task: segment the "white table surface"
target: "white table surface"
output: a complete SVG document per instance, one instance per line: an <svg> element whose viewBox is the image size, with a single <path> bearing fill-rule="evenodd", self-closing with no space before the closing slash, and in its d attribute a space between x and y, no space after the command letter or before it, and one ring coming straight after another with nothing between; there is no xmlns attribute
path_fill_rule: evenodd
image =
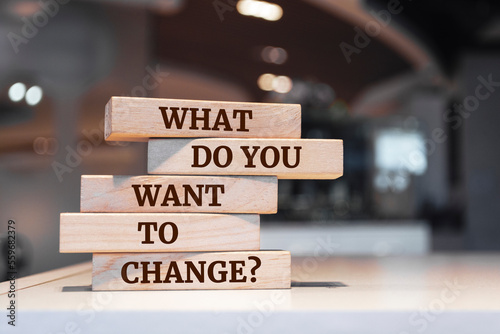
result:
<svg viewBox="0 0 500 334"><path fill-rule="evenodd" d="M16 307L16 327L7 326L8 282L0 283L0 333L224 333L385 333L500 333L500 254L446 254L415 257L312 257L292 258L292 280L297 281L290 290L159 291L91 292L91 263L85 263L23 278L17 280ZM303 286L305 282L319 282L317 287Z"/></svg>

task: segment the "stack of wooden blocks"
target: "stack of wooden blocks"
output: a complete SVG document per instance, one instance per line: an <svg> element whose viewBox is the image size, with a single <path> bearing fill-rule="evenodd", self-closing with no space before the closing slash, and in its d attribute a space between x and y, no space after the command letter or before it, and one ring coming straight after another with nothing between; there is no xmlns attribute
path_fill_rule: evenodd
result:
<svg viewBox="0 0 500 334"><path fill-rule="evenodd" d="M81 213L62 213L60 219L60 251L65 253L86 252L93 253L92 290L236 289L260 289L291 288L291 259L289 251L260 250L260 225L259 214L277 213L277 179L335 179L343 174L343 149L341 140L301 139L301 105L113 97L105 107L105 138L111 141L148 141L148 176L83 175L81 181Z"/></svg>

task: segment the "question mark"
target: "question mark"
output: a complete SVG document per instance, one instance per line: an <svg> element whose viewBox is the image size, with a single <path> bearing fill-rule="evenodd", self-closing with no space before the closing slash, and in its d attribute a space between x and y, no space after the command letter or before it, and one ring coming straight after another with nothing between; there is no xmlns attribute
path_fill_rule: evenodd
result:
<svg viewBox="0 0 500 334"><path fill-rule="evenodd" d="M250 260L254 260L256 262L254 266L253 268L252 266L251 273L253 275L255 275L256 270L261 266L261 262L260 258L259 258L255 256L249 256L248 259ZM250 279L251 282L255 282L256 280L255 276Z"/></svg>

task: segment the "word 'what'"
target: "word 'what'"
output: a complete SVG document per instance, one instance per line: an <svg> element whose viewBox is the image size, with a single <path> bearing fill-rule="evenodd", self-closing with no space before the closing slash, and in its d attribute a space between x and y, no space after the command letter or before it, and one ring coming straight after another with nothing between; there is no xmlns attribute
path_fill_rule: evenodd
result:
<svg viewBox="0 0 500 334"><path fill-rule="evenodd" d="M185 124L189 122L189 130L195 130L220 131L221 129L224 131L234 131L233 126L231 124L228 114L225 109L220 109L211 124L210 114L212 110L209 108L202 108L199 114L199 108L193 108L185 107L181 108L177 107L159 107L164 123L166 129L171 129L173 126L178 129L182 129ZM246 126L247 117L252 120L252 110L233 110L232 115L232 119L239 120L236 131L241 132L249 132L249 130ZM186 117L189 112L191 116L186 123ZM200 127L199 122L201 122L201 129Z"/></svg>

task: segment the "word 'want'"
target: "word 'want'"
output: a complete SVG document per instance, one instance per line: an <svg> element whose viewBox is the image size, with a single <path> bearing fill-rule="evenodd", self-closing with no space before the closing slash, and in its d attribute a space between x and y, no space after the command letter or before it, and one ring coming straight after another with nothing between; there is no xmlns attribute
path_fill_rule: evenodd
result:
<svg viewBox="0 0 500 334"><path fill-rule="evenodd" d="M184 201L182 204L176 188L174 184L168 184L166 188L163 200L160 206L169 206L170 201L173 207L180 206L191 206L191 200L197 206L203 206L203 193L211 195L211 201L207 206L221 206L219 199L219 193L224 194L224 184L207 184L209 185L199 184L195 185L196 191L191 185L187 184L181 185L184 192ZM142 207L146 202L151 206L155 206L157 202L160 191L164 186L160 184L153 185L149 184L142 185L140 184L135 184L130 186L132 186L134 190L138 205ZM151 189L154 185L154 195ZM142 188L144 192L140 192Z"/></svg>
<svg viewBox="0 0 500 334"><path fill-rule="evenodd" d="M266 168L275 168L281 161L286 168L296 168L300 163L300 154L302 147L300 146L294 146L295 154L294 163L290 162L289 152L292 146L282 146L278 148L273 146L265 146L261 151L261 146L240 146L240 148L244 154L247 161L244 167L247 168L257 168L256 163L260 163L260 165ZM193 145L193 163L190 167L202 168L208 166L212 161L218 168L225 168L232 164L233 158L233 153L231 148L225 145L219 146L213 151L208 147L203 145ZM200 151L204 152L204 160L202 163Z"/></svg>
<svg viewBox="0 0 500 334"><path fill-rule="evenodd" d="M185 107L181 108L177 107L159 107L164 123L166 129L171 129L173 125L178 129L183 129L187 113L191 113L189 130L199 130L200 128L197 122L202 122L201 130L206 130L219 131L222 126L222 131L234 131L229 118L225 109L220 109L211 125L210 116L211 108L201 108L202 116L198 115L199 108L191 108ZM239 120L239 126L235 131L242 132L249 132L249 129L245 127L247 118L252 120L252 110L238 110L234 109L232 115L232 119ZM182 113L178 110L181 109Z"/></svg>
<svg viewBox="0 0 500 334"><path fill-rule="evenodd" d="M121 269L121 277L124 282L128 284L167 283L204 283L208 281L215 283L222 283L226 282L233 283L238 283L247 282L247 275L244 274L244 269L246 265L246 260L231 260L227 261L214 261L207 264L207 261L171 261L164 266L162 261L143 261L139 262L135 261L126 262ZM255 256L249 256L248 259L254 261L251 265L250 274L254 276L256 271L261 266L261 259ZM256 278L251 277L250 282L256 282ZM134 269L134 276L130 272L130 268ZM150 275L154 277L151 282Z"/></svg>

